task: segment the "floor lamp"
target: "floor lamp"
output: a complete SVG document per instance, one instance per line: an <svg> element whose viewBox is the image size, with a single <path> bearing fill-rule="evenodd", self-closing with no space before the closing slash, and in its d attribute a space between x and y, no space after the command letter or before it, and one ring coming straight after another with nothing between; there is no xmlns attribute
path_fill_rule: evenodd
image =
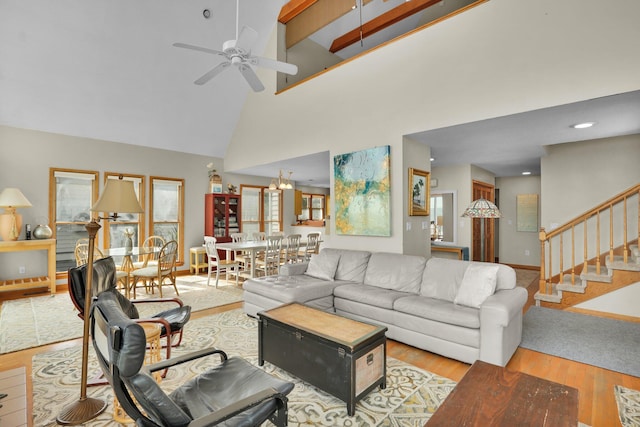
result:
<svg viewBox="0 0 640 427"><path fill-rule="evenodd" d="M499 218L502 216L499 210L495 204L483 198L481 198L472 202L466 209L462 216L463 217L480 218L481 222L480 229L481 227L481 261L484 262L485 254L484 244L485 240L485 229L484 222L485 218Z"/></svg>
<svg viewBox="0 0 640 427"><path fill-rule="evenodd" d="M118 179L107 179L104 190L97 203L91 207L90 211L113 213L113 216L93 218L85 227L89 235L88 258L86 272L85 287L84 325L82 355L82 368L80 397L76 402L65 407L58 415L56 419L57 423L63 425L75 425L82 424L96 417L106 409L107 403L100 399L91 398L87 397L88 355L90 320L90 311L92 299L93 265L95 241L95 236L101 227L97 220L108 219L117 219L118 213L142 213L143 209L138 201L132 181L123 180L121 175Z"/></svg>

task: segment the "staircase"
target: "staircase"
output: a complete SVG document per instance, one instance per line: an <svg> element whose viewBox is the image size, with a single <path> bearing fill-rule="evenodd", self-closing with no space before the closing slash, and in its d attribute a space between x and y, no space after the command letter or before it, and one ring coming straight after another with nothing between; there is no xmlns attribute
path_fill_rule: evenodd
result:
<svg viewBox="0 0 640 427"><path fill-rule="evenodd" d="M537 305L569 307L636 282L640 281L640 251L638 245L640 234L640 183L606 201L548 233L542 227L539 234L541 245L541 259L539 289L534 297Z"/></svg>

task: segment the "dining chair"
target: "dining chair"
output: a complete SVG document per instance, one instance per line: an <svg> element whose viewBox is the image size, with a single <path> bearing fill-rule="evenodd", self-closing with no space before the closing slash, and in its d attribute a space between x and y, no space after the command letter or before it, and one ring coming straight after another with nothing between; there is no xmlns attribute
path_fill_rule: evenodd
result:
<svg viewBox="0 0 640 427"><path fill-rule="evenodd" d="M311 259L311 255L317 254L319 249L320 233L318 232L307 233L307 244L301 252L303 255L304 261L308 261Z"/></svg>
<svg viewBox="0 0 640 427"><path fill-rule="evenodd" d="M152 235L147 237L144 241L142 246L145 248L155 248L158 250L153 252L142 255L142 260L133 263L133 268L141 268L146 267L152 265L157 265L157 260L159 252L166 242L164 238L160 236L156 235Z"/></svg>
<svg viewBox="0 0 640 427"><path fill-rule="evenodd" d="M266 247L264 254L264 258L256 259L256 270L263 272L265 276L277 273L279 269L283 236L279 235L272 235L267 237L265 241Z"/></svg>
<svg viewBox="0 0 640 427"><path fill-rule="evenodd" d="M86 242L80 242L76 243L74 252L76 261L76 267L87 263L88 259L89 245L88 241ZM104 255L100 249L94 246L94 260L104 258ZM84 240L83 238L79 240Z"/></svg>
<svg viewBox="0 0 640 427"><path fill-rule="evenodd" d="M228 281L229 271L235 272L236 280L236 287L238 284L238 280L240 264L237 260L220 259L217 247L216 246L216 237L206 236L204 237L205 243L205 248L208 260L208 271L207 286L209 286L212 270L212 268L216 267L216 278L215 287L218 287L219 278L221 270L225 270L225 279Z"/></svg>
<svg viewBox="0 0 640 427"><path fill-rule="evenodd" d="M302 260L299 256L301 234L289 234L284 240L284 263L288 264L292 263L296 263Z"/></svg>
<svg viewBox="0 0 640 427"><path fill-rule="evenodd" d="M253 232L251 237L253 241L262 241L266 240L266 232Z"/></svg>
<svg viewBox="0 0 640 427"><path fill-rule="evenodd" d="M241 271L248 271L250 267L250 261L251 257L249 253L245 251L233 251L233 257L239 264ZM240 243L248 241L248 237L246 233L238 232L236 233L231 233L230 235L232 242L236 243Z"/></svg>
<svg viewBox="0 0 640 427"><path fill-rule="evenodd" d="M141 279L145 284L145 289L147 281L152 293L157 285L161 299L162 297L162 287L167 279L173 287L178 297L179 293L176 284L175 270L178 253L177 252L177 243L174 239L164 244L161 249L158 257L158 261L157 265L148 266L143 268L135 269L131 272L132 279L133 297L135 300L137 284Z"/></svg>

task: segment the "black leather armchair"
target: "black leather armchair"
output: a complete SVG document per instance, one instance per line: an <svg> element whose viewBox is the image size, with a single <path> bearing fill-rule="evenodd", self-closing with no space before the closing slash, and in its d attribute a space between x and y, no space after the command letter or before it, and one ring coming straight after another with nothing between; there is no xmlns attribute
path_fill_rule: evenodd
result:
<svg viewBox="0 0 640 427"><path fill-rule="evenodd" d="M241 358L227 356L222 350L211 348L188 354L142 367L145 356L145 336L141 326L130 319L123 311L114 293L104 292L98 295L91 312L91 335L98 360L105 375L108 379L121 406L130 417L135 420L137 426L210 426L214 425L235 426L259 426L268 419L278 426L287 426L287 394L294 388L292 383L279 380ZM186 362L210 355L219 356L222 360L207 371L184 383L169 394L165 393L150 374Z"/></svg>
<svg viewBox="0 0 640 427"><path fill-rule="evenodd" d="M191 306L185 306L181 300L176 298L159 298L139 300L128 300L117 290L116 267L112 257L107 257L94 261L94 268L91 297L94 297L103 292L110 292L114 294L123 310L131 319L138 319L145 322L157 323L161 325L161 336L167 338L167 348L180 345L183 334L183 328L190 318ZM68 290L75 307L79 310L78 317L84 318L86 264L81 266L69 269L68 274ZM170 302L175 303L175 307L160 312L149 318L141 319L136 305L143 304L163 303ZM168 349L168 358L170 352Z"/></svg>

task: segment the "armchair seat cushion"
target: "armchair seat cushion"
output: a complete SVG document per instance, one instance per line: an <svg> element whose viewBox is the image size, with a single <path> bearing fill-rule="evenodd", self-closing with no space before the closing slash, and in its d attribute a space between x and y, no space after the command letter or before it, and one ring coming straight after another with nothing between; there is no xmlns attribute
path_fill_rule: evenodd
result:
<svg viewBox="0 0 640 427"><path fill-rule="evenodd" d="M153 314L153 318L160 318L166 320L169 324L172 332L173 331L181 330L190 318L191 310L191 306L181 306L168 309L154 315ZM161 334L165 336L166 331L163 325L161 329Z"/></svg>
<svg viewBox="0 0 640 427"><path fill-rule="evenodd" d="M293 383L283 381L250 364L246 360L236 357L230 358L187 382L170 394L171 399L186 413L193 419L203 417L224 407L231 405L261 389L273 388L286 396L293 388ZM260 404L256 410L244 412L219 425L226 426L253 426L261 424L275 409L276 403L273 399Z"/></svg>

